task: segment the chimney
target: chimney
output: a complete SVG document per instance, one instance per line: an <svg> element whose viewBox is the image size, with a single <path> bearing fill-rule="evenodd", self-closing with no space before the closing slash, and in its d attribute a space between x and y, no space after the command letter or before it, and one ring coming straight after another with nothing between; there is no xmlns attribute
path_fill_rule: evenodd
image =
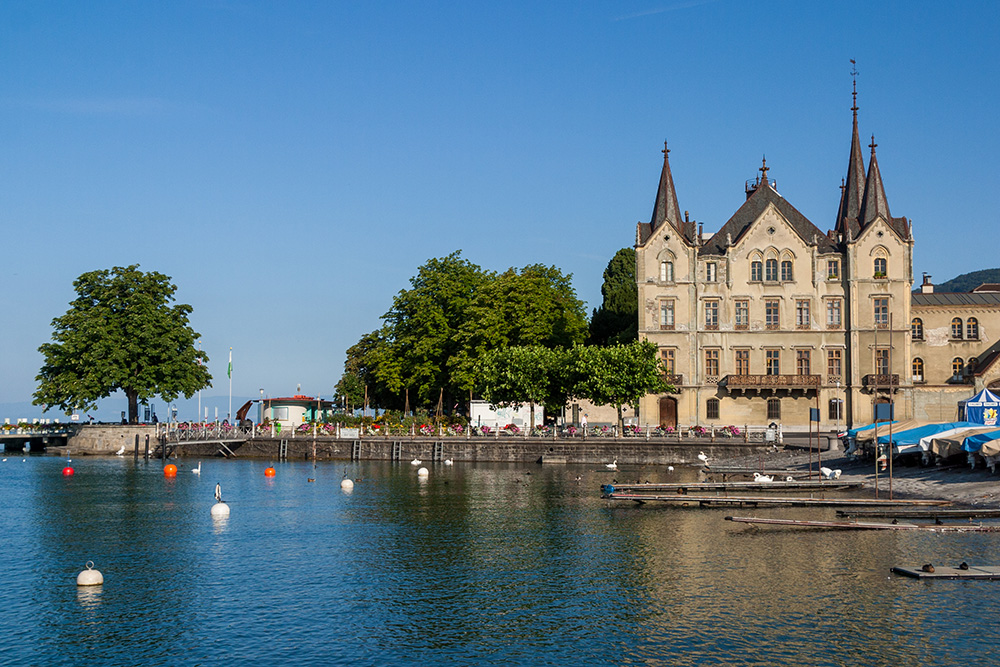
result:
<svg viewBox="0 0 1000 667"><path fill-rule="evenodd" d="M934 292L934 285L931 281L931 276L925 272L923 272L923 281L921 285L921 294L929 294Z"/></svg>

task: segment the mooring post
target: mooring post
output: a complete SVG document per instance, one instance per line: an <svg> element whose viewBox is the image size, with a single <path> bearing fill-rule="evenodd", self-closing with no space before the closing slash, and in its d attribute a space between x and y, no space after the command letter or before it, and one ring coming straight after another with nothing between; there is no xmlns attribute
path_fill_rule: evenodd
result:
<svg viewBox="0 0 1000 667"><path fill-rule="evenodd" d="M150 439L148 434L147 433L145 440L145 446L144 461L147 462L149 461L149 445Z"/></svg>
<svg viewBox="0 0 1000 667"><path fill-rule="evenodd" d="M160 440L161 450L161 462L165 464L166 460L166 438L162 436Z"/></svg>
<svg viewBox="0 0 1000 667"><path fill-rule="evenodd" d="M134 451L134 462L137 463L139 454L139 435L138 432L135 436ZM148 438L148 434L146 437Z"/></svg>

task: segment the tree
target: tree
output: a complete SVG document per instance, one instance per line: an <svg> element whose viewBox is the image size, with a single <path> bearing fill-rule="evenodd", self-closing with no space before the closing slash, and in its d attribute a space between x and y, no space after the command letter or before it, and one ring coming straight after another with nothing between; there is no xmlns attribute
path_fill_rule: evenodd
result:
<svg viewBox="0 0 1000 667"><path fill-rule="evenodd" d="M571 368L573 387L573 395L588 399L598 405L616 405L619 434L623 428L622 406L629 403L636 409L640 400L649 393L675 392L674 388L663 379L664 372L658 354L657 345L647 340L605 347L589 346L578 346L572 350Z"/></svg>
<svg viewBox="0 0 1000 667"><path fill-rule="evenodd" d="M617 252L609 262L603 274L602 294L603 298L601 307L593 311L589 332L589 343L597 345L605 345L631 342L638 339L638 302L636 276L636 254L634 248L623 248Z"/></svg>
<svg viewBox="0 0 1000 667"><path fill-rule="evenodd" d="M138 423L138 403L159 395L168 403L181 394L188 398L201 388L211 386L211 377L205 365L209 357L193 345L200 336L188 325L191 306L184 304L171 305L176 289L168 276L155 272L143 273L137 265L84 273L73 283L77 296L65 314L54 319L52 341L38 347L44 358L44 364L36 378L39 383L32 402L47 409L57 406L68 413L75 408L94 409L97 401L120 389L127 397L129 423Z"/></svg>
<svg viewBox="0 0 1000 667"><path fill-rule="evenodd" d="M493 350L485 354L477 365L482 397L495 406L511 406L518 408L526 402L530 404L530 429L535 427L535 404L543 404L547 410L554 407L559 410L566 402L565 369L568 355L561 349L552 349L536 346L518 346Z"/></svg>

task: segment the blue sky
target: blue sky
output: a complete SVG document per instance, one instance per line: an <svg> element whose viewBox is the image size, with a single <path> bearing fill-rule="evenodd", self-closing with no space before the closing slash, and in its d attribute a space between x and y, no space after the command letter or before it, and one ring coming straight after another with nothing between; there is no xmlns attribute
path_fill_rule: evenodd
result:
<svg viewBox="0 0 1000 667"><path fill-rule="evenodd" d="M74 279L85 271L135 263L171 276L209 355L216 382L204 396L227 396L227 348L234 347L233 395L330 394L341 374L345 349L373 328L421 263L457 250L489 270L545 262L573 274L577 294L592 308L600 303L601 272L616 250L633 244L636 221L649 220L666 138L682 210L714 232L738 208L764 154L781 194L823 230L832 227L848 156L851 122L851 58L857 59L861 133L874 134L891 212L911 218L916 242L914 275L927 270L938 283L966 271L1000 266L995 250L1000 200L997 126L1000 10L988 2L655 2L216 2L25 2L0 4L0 225L3 241L0 283L5 318L0 334L0 404L30 400L52 318L66 312ZM103 404L100 416L111 420L125 405L121 397Z"/></svg>

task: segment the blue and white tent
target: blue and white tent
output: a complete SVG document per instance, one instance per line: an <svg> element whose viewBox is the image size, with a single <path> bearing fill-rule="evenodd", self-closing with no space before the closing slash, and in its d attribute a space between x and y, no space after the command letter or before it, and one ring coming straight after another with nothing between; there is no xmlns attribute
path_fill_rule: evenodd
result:
<svg viewBox="0 0 1000 667"><path fill-rule="evenodd" d="M988 426L998 426L998 413L1000 413L1000 399L987 389L983 389L980 393L964 402L964 406L965 420L971 422Z"/></svg>

